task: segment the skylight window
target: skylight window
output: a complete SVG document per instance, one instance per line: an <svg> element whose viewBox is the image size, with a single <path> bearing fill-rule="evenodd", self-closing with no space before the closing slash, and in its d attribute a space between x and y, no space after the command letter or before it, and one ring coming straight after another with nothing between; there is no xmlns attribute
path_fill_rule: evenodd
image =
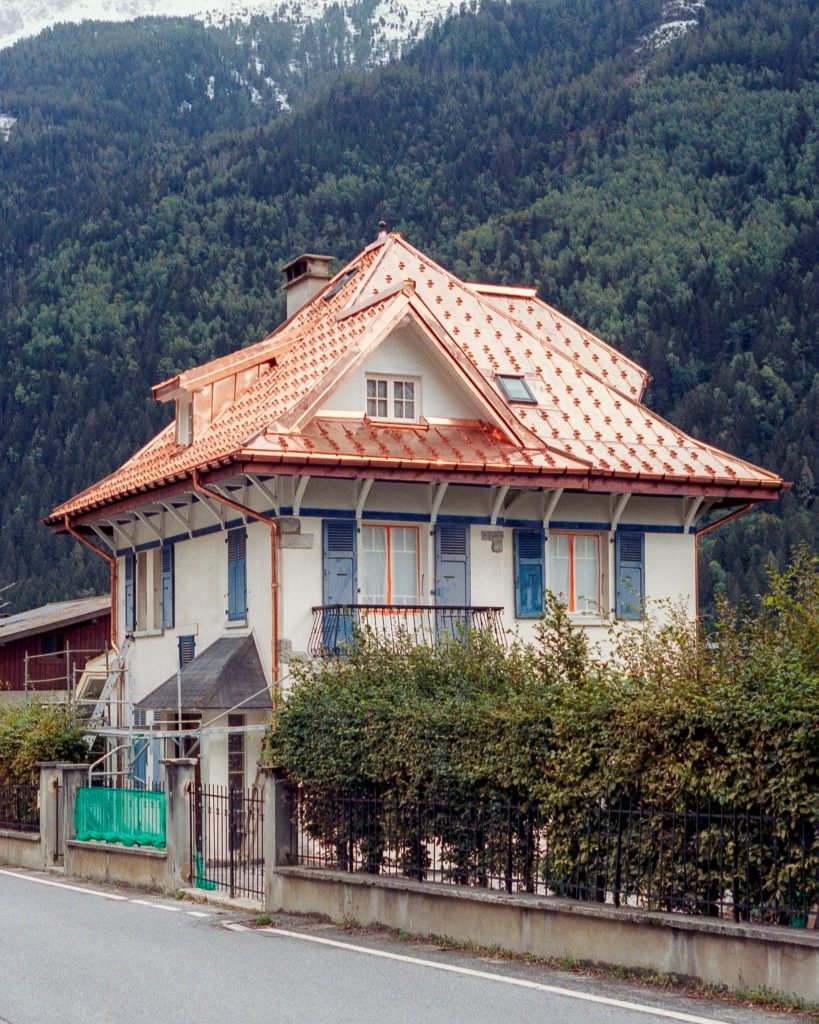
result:
<svg viewBox="0 0 819 1024"><path fill-rule="evenodd" d="M509 402L516 403L537 404L535 397L523 377L519 376L501 375L497 375L496 379L500 386L506 398Z"/></svg>
<svg viewBox="0 0 819 1024"><path fill-rule="evenodd" d="M354 267L344 273L327 293L323 297L325 301L328 301L334 297L348 281L357 274L359 267Z"/></svg>

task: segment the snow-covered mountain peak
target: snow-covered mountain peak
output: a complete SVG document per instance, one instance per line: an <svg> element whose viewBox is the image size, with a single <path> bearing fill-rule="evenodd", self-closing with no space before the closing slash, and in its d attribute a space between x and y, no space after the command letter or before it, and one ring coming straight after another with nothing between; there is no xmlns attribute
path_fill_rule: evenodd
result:
<svg viewBox="0 0 819 1024"><path fill-rule="evenodd" d="M277 16L301 25L319 19L330 8L337 4L337 0L6 0L0 4L0 48L10 46L19 39L35 35L44 29L60 22L78 23L87 20L126 21L145 16L185 17L192 16L209 25L219 25L235 20L248 21L255 16ZM429 24L450 11L453 0L381 0L372 15L372 21L383 41L397 43L399 52L403 41L419 37Z"/></svg>

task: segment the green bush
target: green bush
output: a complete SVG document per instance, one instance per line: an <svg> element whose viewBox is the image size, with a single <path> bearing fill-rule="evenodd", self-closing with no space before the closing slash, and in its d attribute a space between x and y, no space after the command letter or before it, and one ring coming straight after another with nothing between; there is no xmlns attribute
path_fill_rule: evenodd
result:
<svg viewBox="0 0 819 1024"><path fill-rule="evenodd" d="M45 704L11 701L0 703L0 782L18 782L35 781L38 776L36 765L41 761L57 761L80 763L87 759L88 749L69 709L63 704Z"/></svg>
<svg viewBox="0 0 819 1024"><path fill-rule="evenodd" d="M309 834L337 853L339 867L346 867L356 848L367 871L378 872L389 836L408 876L425 877L430 842L445 854L458 882L481 876L476 866L511 856L528 886L532 811L549 829L548 887L570 897L601 899L600 867L620 848L616 833L631 828L630 809L640 802L654 806L652 827L642 840L642 863L623 865L623 888L640 886L627 872L654 871L653 905L715 907L718 893L703 855L721 848L736 853L743 842L755 866L747 894L731 883L746 906L764 906L766 899L787 900L793 872L783 874L773 853L797 836L797 815L819 813L819 559L802 551L784 574L773 573L759 612L722 606L715 628L707 634L671 608L639 624L612 627L605 657L596 652L553 597L531 643L513 639L505 648L483 631L466 632L435 647L413 644L408 635L389 645L365 630L345 659L295 666L295 681L267 743L267 756L303 785L302 815ZM510 804L523 808L518 831L507 835L500 853L494 838L474 823ZM707 826L678 811L710 803L737 809L740 818ZM802 834L811 878L819 858L814 824ZM761 810L767 817L741 819L744 810ZM818 893L804 888L795 898L812 901ZM416 819L418 801L425 803L422 827Z"/></svg>
<svg viewBox="0 0 819 1024"><path fill-rule="evenodd" d="M451 804L482 799L542 806L555 814L581 800L637 798L659 802L690 796L793 813L819 809L819 558L802 551L783 573L773 572L759 612L722 606L714 629L706 633L671 608L637 626L613 626L605 657L591 649L584 633L570 622L560 604L551 597L534 642L513 639L505 648L481 631L470 631L436 647L412 644L410 636L388 646L372 633L362 632L348 658L293 666L294 683L267 742L267 756L311 788L376 792L403 799L432 798Z"/></svg>

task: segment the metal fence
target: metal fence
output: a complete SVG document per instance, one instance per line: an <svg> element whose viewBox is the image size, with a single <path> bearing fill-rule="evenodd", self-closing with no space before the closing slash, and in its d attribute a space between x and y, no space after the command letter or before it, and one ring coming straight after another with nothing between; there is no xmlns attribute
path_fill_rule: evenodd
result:
<svg viewBox="0 0 819 1024"><path fill-rule="evenodd" d="M673 806L601 801L550 816L510 805L482 802L466 808L430 802L404 803L364 794L302 794L299 798L299 864L310 867L410 878L420 881L478 887L503 892L558 896L625 907L727 918L741 921L804 927L816 920L819 891L819 815L794 817L718 807L692 800Z"/></svg>
<svg viewBox="0 0 819 1024"><path fill-rule="evenodd" d="M38 833L40 829L39 784L35 783L0 783L0 828L29 833Z"/></svg>
<svg viewBox="0 0 819 1024"><path fill-rule="evenodd" d="M120 788L105 786L82 786L77 789L74 811L74 826L77 840L118 843L128 846L134 845L164 849L166 845L166 822L167 816L166 795L163 791Z"/></svg>
<svg viewBox="0 0 819 1024"><path fill-rule="evenodd" d="M96 774L92 773L87 784L93 788L101 788L148 792L160 792L165 790L162 780L155 780L150 783L130 773L116 773Z"/></svg>
<svg viewBox="0 0 819 1024"><path fill-rule="evenodd" d="M498 644L507 643L502 621L503 608L486 606L394 605L355 604L351 605L329 605L313 607L313 624L307 652L314 657L337 656L345 654L358 635L363 633L393 646L408 641L414 644L436 644L447 638L462 636L467 629L489 630Z"/></svg>
<svg viewBox="0 0 819 1024"><path fill-rule="evenodd" d="M64 824L63 820L64 810L64 785L59 781L54 790L55 809L54 820L54 830L55 828L54 840L55 862L61 865L64 863Z"/></svg>
<svg viewBox="0 0 819 1024"><path fill-rule="evenodd" d="M260 899L264 898L264 792L254 787L246 790L217 786L204 786L194 791L191 806L191 873L196 889L226 891L231 897L240 896Z"/></svg>

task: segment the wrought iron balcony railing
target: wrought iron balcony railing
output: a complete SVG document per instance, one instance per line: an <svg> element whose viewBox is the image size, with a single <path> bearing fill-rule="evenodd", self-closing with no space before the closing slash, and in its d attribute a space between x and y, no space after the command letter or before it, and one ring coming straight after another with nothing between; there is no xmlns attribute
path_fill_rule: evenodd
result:
<svg viewBox="0 0 819 1024"><path fill-rule="evenodd" d="M348 605L313 606L313 624L307 652L313 657L339 656L348 650L358 632L370 632L378 638L396 642L406 638L418 644L436 644L446 637L457 636L467 629L489 629L498 643L505 644L505 635L502 623L503 607L477 606L446 606L424 605L392 606L365 604Z"/></svg>

